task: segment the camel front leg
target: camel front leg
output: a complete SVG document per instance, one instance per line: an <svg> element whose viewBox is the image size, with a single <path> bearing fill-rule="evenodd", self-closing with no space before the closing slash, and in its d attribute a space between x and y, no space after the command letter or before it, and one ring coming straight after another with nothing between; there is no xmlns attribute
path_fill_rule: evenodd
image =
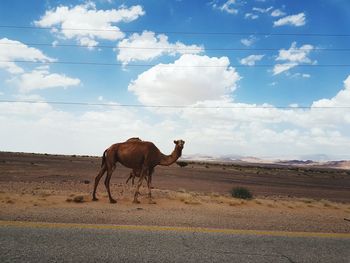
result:
<svg viewBox="0 0 350 263"><path fill-rule="evenodd" d="M106 171L106 165L103 165L103 167L101 167L100 171L96 177L95 180L93 192L92 196L93 196L92 200L94 201L98 201L98 199L96 197L96 190L100 180Z"/></svg>
<svg viewBox="0 0 350 263"><path fill-rule="evenodd" d="M148 193L149 199L149 203L152 204L156 204L156 202L152 199L151 190L153 188L152 185L152 175L154 172L154 168L150 169L149 170L149 171L147 179Z"/></svg>
<svg viewBox="0 0 350 263"><path fill-rule="evenodd" d="M152 174L150 174L148 178L149 184L150 184L150 188L153 189L154 187L152 185Z"/></svg>
<svg viewBox="0 0 350 263"><path fill-rule="evenodd" d="M148 190L149 204L156 204L156 202L152 199L151 190L152 186L151 188L151 176L153 175L149 174L147 182Z"/></svg>

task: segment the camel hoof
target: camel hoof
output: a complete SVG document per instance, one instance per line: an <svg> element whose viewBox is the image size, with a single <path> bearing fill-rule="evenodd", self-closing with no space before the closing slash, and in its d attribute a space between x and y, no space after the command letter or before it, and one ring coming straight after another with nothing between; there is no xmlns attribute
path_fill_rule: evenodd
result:
<svg viewBox="0 0 350 263"><path fill-rule="evenodd" d="M117 201L113 199L110 199L110 203L117 203Z"/></svg>
<svg viewBox="0 0 350 263"><path fill-rule="evenodd" d="M92 201L98 201L99 199L95 197L94 198L93 196Z"/></svg>
<svg viewBox="0 0 350 263"><path fill-rule="evenodd" d="M133 203L136 204L140 204L140 201L138 200L133 200Z"/></svg>

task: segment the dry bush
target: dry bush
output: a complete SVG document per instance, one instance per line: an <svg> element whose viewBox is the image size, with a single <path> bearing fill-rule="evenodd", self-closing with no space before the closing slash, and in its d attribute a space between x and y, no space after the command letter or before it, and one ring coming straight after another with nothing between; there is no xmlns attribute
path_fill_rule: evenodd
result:
<svg viewBox="0 0 350 263"><path fill-rule="evenodd" d="M242 199L252 199L253 197L252 193L247 188L243 187L236 187L232 189L231 192L232 197Z"/></svg>
<svg viewBox="0 0 350 263"><path fill-rule="evenodd" d="M177 161L176 164L182 168L187 166L189 164L187 162L183 161Z"/></svg>
<svg viewBox="0 0 350 263"><path fill-rule="evenodd" d="M316 200L305 198L304 198L300 200L302 202L308 204L314 203L315 201Z"/></svg>
<svg viewBox="0 0 350 263"><path fill-rule="evenodd" d="M84 196L78 195L80 196L75 196L73 199L73 201L77 203L81 203L84 202Z"/></svg>
<svg viewBox="0 0 350 263"><path fill-rule="evenodd" d="M74 196L75 195L70 195L70 197L66 199L66 202L71 202L82 203L86 200L84 200L84 196L80 195Z"/></svg>

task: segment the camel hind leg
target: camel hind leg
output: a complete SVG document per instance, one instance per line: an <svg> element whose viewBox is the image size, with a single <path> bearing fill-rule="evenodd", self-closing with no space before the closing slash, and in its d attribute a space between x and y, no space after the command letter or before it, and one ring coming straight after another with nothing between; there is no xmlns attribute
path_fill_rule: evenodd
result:
<svg viewBox="0 0 350 263"><path fill-rule="evenodd" d="M101 168L98 174L95 178L95 180L93 192L92 196L93 196L92 200L94 201L98 201L98 199L96 197L96 190L100 180L106 171L107 169L105 163Z"/></svg>
<svg viewBox="0 0 350 263"><path fill-rule="evenodd" d="M110 180L113 172L115 168L115 165L113 165L110 169L108 166L107 171L107 175L105 179L105 187L106 187L109 198L110 203L114 203L118 202L116 200L112 198L110 190Z"/></svg>

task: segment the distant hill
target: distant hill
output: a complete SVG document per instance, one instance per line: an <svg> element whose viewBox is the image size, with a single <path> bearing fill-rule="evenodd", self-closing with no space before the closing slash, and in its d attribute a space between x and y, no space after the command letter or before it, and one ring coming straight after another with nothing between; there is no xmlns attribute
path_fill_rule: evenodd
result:
<svg viewBox="0 0 350 263"><path fill-rule="evenodd" d="M327 155L315 155L315 160L309 159L294 159L290 160L270 159L264 159L255 157L247 156L247 157L236 155L232 155L214 156L197 154L195 155L186 155L180 158L183 160L192 161L210 162L227 163L237 163L266 164L270 164L294 166L301 166L314 167L327 168L346 169L350 169L350 160L328 161L324 161L321 159L328 159Z"/></svg>

